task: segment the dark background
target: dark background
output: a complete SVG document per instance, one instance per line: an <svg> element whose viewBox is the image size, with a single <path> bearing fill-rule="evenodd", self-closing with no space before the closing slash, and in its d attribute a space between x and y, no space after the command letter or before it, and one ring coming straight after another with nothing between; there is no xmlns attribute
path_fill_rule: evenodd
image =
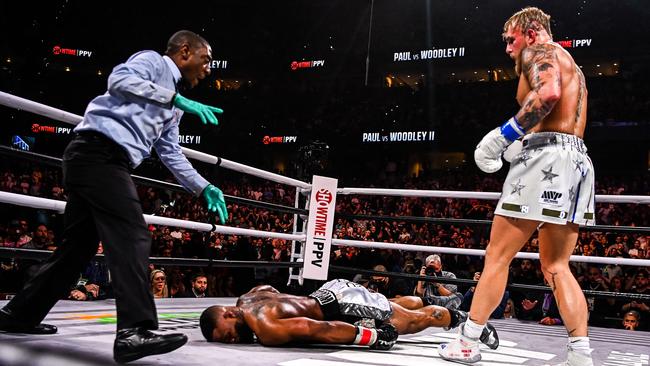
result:
<svg viewBox="0 0 650 366"><path fill-rule="evenodd" d="M179 29L190 29L204 36L212 44L214 60L227 60L227 69L214 69L210 77L186 96L225 109L219 127L203 126L195 116L185 115L180 133L201 136L201 144L185 146L294 177L297 173L294 163L301 161L300 149L315 141L323 142L327 173L352 181L358 176L388 171L403 174L423 174L452 169L473 169L472 150L482 135L514 114L519 109L514 99L516 84L512 61L505 55L501 34L504 20L527 4L539 6L551 15L554 40L591 39L590 46L568 49L586 74L589 91L589 124L585 137L598 173L643 171L648 169L650 133L648 119L650 91L648 86L650 11L643 0L604 1L554 1L378 0L372 1L318 0L314 1L186 1L181 3L52 1L43 3L3 2L0 7L0 90L82 115L89 100L106 91L106 80L112 68L139 50L152 49L163 53L168 37ZM32 124L70 127L44 117L0 106L2 121L0 144L11 145L14 134L30 140L30 150L60 157L70 134L32 133ZM435 142L405 143L361 143L362 132L421 131L436 131ZM435 48L466 47L464 57L394 62L394 53ZM92 51L91 58L52 54L54 46ZM263 136L297 136L296 143L263 145ZM291 71L291 61L325 60L324 66Z"/></svg>

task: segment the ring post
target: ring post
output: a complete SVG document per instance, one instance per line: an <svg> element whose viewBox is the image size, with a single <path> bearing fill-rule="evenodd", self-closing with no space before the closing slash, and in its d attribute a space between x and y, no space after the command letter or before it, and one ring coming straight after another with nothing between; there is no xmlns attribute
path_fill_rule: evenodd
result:
<svg viewBox="0 0 650 366"><path fill-rule="evenodd" d="M327 280L333 231L334 216L336 207L337 183L337 179L319 176L313 176L312 187L309 203L309 214L307 227L304 257L303 277L308 279L319 280Z"/></svg>

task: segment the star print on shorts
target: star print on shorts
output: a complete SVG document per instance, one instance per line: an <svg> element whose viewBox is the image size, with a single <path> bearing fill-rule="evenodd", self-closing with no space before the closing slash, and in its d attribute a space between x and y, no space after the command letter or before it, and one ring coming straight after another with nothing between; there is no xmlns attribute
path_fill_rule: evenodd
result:
<svg viewBox="0 0 650 366"><path fill-rule="evenodd" d="M544 169L541 170L544 176L542 180L542 182L547 180L552 183L553 183L553 179L559 176L559 174L557 174L553 173L553 168L551 165L548 170L544 170Z"/></svg>

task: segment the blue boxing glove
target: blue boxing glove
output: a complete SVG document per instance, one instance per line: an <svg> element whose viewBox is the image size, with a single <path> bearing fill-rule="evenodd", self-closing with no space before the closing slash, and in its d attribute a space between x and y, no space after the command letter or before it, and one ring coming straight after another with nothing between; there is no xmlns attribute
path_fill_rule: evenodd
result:
<svg viewBox="0 0 650 366"><path fill-rule="evenodd" d="M219 114L223 113L223 109L202 104L198 102L188 99L177 93L173 99L173 105L182 110L186 112L194 114L199 116L202 122L205 124L209 121L211 124L218 125L218 121L214 113L218 113Z"/></svg>
<svg viewBox="0 0 650 366"><path fill-rule="evenodd" d="M497 171L502 167L503 163L501 158L504 152L511 143L525 134L523 127L518 122L516 117L512 117L501 126L496 128L488 133L479 143L476 148L474 155L475 161L478 167L483 171L487 173L492 173Z"/></svg>

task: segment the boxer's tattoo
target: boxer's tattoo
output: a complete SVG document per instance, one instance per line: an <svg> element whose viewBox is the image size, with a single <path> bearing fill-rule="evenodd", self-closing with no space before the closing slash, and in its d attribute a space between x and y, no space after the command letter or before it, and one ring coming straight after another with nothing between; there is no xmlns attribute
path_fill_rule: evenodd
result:
<svg viewBox="0 0 650 366"><path fill-rule="evenodd" d="M258 318L263 317L262 308L268 303L264 302L263 303L259 303L255 304L251 307L251 313L258 317Z"/></svg>
<svg viewBox="0 0 650 366"><path fill-rule="evenodd" d="M571 337L573 337L575 332L576 332L577 329L573 328L575 329L572 329L568 331L568 335Z"/></svg>
<svg viewBox="0 0 650 366"><path fill-rule="evenodd" d="M580 118L583 104L584 96L586 88L586 84L585 80L584 75L578 66L576 64L576 71L578 75L579 83L579 91L577 107L575 121L577 124Z"/></svg>
<svg viewBox="0 0 650 366"><path fill-rule="evenodd" d="M557 273L549 272L551 276L551 280L549 281L549 285L553 293L554 294L555 294L557 287L555 279ZM560 307L560 300L556 295L555 298L558 308Z"/></svg>
<svg viewBox="0 0 650 366"><path fill-rule="evenodd" d="M555 292L556 288L555 275L556 277L557 273L550 272L551 278L551 282L550 280L549 284L553 292Z"/></svg>
<svg viewBox="0 0 650 366"><path fill-rule="evenodd" d="M434 310L433 314L432 312L432 317L438 320L441 320L443 318L443 314L442 312L438 310Z"/></svg>
<svg viewBox="0 0 650 366"><path fill-rule="evenodd" d="M522 50L522 70L529 83L531 90L522 103L523 106L516 116L523 129L527 131L542 121L550 112L555 104L556 100L550 100L543 98L540 92L542 88L546 86L555 89L560 88L561 84L561 74L559 69L557 56L554 47L550 45L535 45Z"/></svg>

